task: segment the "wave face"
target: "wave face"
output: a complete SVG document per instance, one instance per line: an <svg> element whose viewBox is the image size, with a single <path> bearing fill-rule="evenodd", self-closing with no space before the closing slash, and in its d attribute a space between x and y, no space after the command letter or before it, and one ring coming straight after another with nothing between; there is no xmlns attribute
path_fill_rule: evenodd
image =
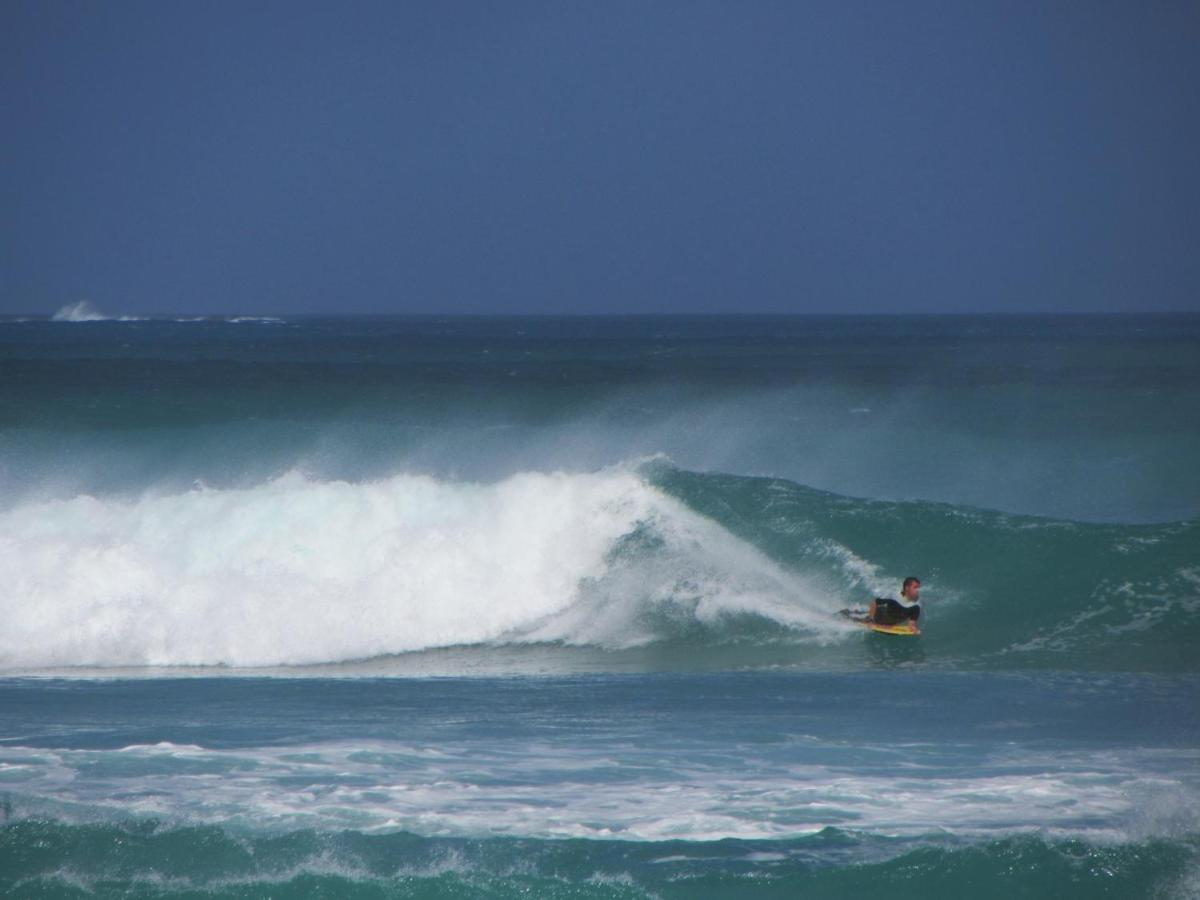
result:
<svg viewBox="0 0 1200 900"><path fill-rule="evenodd" d="M1188 635L1200 622L1200 522L1159 525L1107 525L1042 519L932 503L867 501L820 492L784 481L692 473L666 468L655 479L665 489L792 570L819 573L818 580L849 601L896 595L901 578L914 572L923 578L924 648L945 664L1002 668L1032 666L1067 668L1195 671L1199 663Z"/></svg>
<svg viewBox="0 0 1200 900"><path fill-rule="evenodd" d="M904 574L917 571L925 582L926 633L909 661L963 667L1196 671L1188 633L1200 623L1200 531L1196 523L1126 526L1058 522L926 503L885 503L832 495L781 480L696 473L653 461L589 474L523 473L489 485L405 475L368 483L318 482L295 473L256 487L145 496L136 500L90 497L23 505L0 515L0 567L14 574L1 601L0 665L10 670L75 666L270 666L336 663L438 648L537 644L619 651L658 647L657 665L723 663L737 650L737 664L870 665L860 632L836 619L836 610L893 592Z"/></svg>

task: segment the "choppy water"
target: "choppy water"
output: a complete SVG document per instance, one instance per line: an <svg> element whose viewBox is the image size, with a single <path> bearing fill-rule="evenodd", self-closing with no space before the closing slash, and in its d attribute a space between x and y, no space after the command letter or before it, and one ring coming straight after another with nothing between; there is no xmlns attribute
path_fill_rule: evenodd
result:
<svg viewBox="0 0 1200 900"><path fill-rule="evenodd" d="M0 815L0 891L29 896L796 897L1193 896L1200 892L1200 657L1193 648L1200 600L1200 316L1003 318L115 320L68 309L60 321L0 321ZM894 590L908 573L922 576L925 634L914 640L869 635L836 618L836 610Z"/></svg>

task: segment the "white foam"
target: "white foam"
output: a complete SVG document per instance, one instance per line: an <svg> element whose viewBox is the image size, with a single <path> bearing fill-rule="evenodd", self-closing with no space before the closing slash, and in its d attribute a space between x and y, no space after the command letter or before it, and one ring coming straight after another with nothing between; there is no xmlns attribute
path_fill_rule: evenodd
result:
<svg viewBox="0 0 1200 900"><path fill-rule="evenodd" d="M124 316L114 317L106 315L96 308L90 301L82 300L75 303L63 305L52 317L52 321L65 322L124 321L140 321L142 317L130 316Z"/></svg>
<svg viewBox="0 0 1200 900"><path fill-rule="evenodd" d="M316 482L295 473L247 490L199 490L130 501L89 497L21 506L0 514L0 569L11 575L0 600L0 669L82 666L290 665L352 660L436 647L499 641L557 641L629 646L655 639L678 624L717 627L727 616L752 615L816 634L823 617L813 611L836 604L725 531L656 489L625 468L589 474L524 473L493 484L450 482L403 474L375 483Z"/></svg>
<svg viewBox="0 0 1200 900"><path fill-rule="evenodd" d="M52 321L80 322L89 321L99 321L107 318L88 301L82 300L75 303L64 305L52 316Z"/></svg>
<svg viewBox="0 0 1200 900"><path fill-rule="evenodd" d="M536 742L488 747L474 741L441 743L436 754L428 747L384 740L166 753L162 747L126 748L120 751L2 748L0 758L11 767L6 787L14 798L39 797L30 806L18 798L14 813L18 818L52 809L55 817L69 821L135 815L177 822L207 822L284 831L302 828L407 831L428 836L518 835L528 837L644 840L648 841L792 838L835 827L892 836L912 836L938 831L971 838L1035 831L1054 837L1083 836L1092 841L1128 841L1196 832L1194 752L1182 751L1152 763L1174 771L1156 773L1137 749L1118 753L1065 752L1041 758L1023 755L990 764L990 771L973 775L917 768L899 778L752 754L740 767L729 754L676 754L668 772L662 768L667 746L649 736L645 746L606 743L567 747ZM1145 798L1178 797L1168 815L1146 816ZM123 758L120 766L105 765L116 752ZM140 754L146 758L144 768L129 764Z"/></svg>

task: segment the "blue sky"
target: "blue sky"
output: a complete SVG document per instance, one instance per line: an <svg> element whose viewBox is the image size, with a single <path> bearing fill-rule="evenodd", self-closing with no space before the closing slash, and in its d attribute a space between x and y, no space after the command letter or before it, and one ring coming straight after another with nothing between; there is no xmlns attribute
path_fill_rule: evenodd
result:
<svg viewBox="0 0 1200 900"><path fill-rule="evenodd" d="M1200 3L793 2L594 3L8 2L0 6L0 313L45 313L84 298L110 313L251 312L533 313L1122 311L1200 310Z"/></svg>

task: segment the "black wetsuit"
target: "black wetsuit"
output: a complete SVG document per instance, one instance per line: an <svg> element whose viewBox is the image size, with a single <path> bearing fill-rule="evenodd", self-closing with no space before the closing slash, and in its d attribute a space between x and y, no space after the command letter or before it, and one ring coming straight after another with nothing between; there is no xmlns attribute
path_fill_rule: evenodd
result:
<svg viewBox="0 0 1200 900"><path fill-rule="evenodd" d="M884 625L897 625L910 621L916 623L920 616L920 607L918 603L907 607L894 599L887 598L875 598L875 613L873 621L877 624Z"/></svg>

